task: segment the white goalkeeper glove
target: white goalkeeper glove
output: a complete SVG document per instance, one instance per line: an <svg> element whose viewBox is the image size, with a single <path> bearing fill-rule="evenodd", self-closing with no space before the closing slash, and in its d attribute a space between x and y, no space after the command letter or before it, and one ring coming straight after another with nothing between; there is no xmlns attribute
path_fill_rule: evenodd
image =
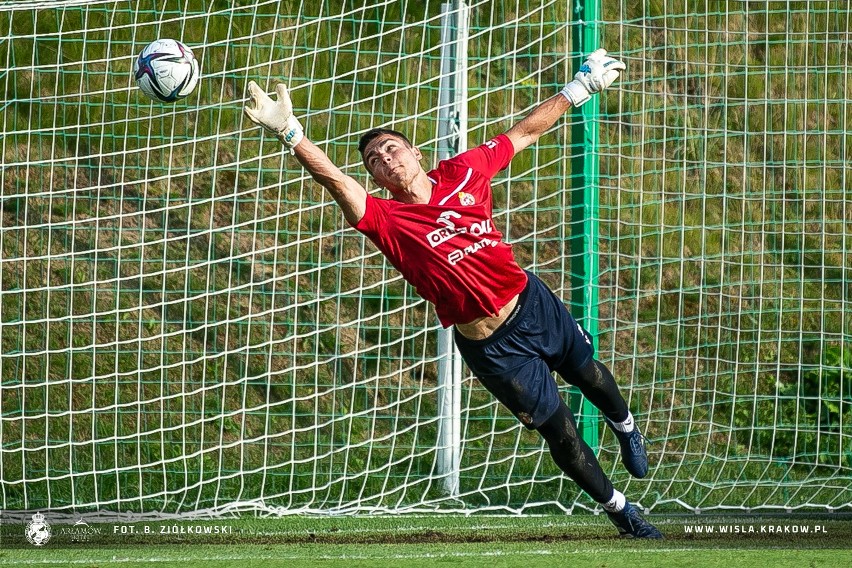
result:
<svg viewBox="0 0 852 568"><path fill-rule="evenodd" d="M624 63L611 57L607 56L607 51L602 48L593 52L581 66L579 71L575 74L574 79L559 92L570 101L573 107L579 107L590 99L592 94L597 93L610 86L619 76L619 70L627 69Z"/></svg>
<svg viewBox="0 0 852 568"><path fill-rule="evenodd" d="M253 80L248 83L248 89L252 106L248 103L244 107L244 112L252 122L259 125L276 136L287 149L292 153L293 149L304 137L303 127L293 114L292 107L292 102L288 93L287 86L281 83L276 85L277 100L273 101L268 94L261 89Z"/></svg>

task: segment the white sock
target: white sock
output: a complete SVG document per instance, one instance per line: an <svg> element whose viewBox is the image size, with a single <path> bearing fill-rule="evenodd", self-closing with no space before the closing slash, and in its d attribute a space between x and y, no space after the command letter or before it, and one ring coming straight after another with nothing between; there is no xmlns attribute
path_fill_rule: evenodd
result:
<svg viewBox="0 0 852 568"><path fill-rule="evenodd" d="M610 423L614 429L620 432L628 433L633 431L635 427L634 419L632 413L628 412L628 416L624 421L620 422L610 422Z"/></svg>
<svg viewBox="0 0 852 568"><path fill-rule="evenodd" d="M624 495L617 490L613 490L613 495L611 499L605 503L602 503L602 507L607 511L613 513L621 511L626 505L626 499Z"/></svg>

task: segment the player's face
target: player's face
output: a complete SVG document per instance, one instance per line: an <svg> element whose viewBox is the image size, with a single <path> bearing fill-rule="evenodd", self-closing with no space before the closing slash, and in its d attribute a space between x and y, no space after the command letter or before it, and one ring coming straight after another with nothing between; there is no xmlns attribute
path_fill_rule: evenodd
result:
<svg viewBox="0 0 852 568"><path fill-rule="evenodd" d="M419 160L423 157L419 150L410 146L396 136L385 134L376 138L365 148L363 156L366 168L372 175L377 184L390 190L405 189L414 179L421 170Z"/></svg>

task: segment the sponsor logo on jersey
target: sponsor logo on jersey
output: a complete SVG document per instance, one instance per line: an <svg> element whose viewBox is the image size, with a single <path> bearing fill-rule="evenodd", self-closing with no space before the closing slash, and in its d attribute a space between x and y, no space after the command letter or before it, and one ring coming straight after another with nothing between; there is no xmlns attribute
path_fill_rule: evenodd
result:
<svg viewBox="0 0 852 568"><path fill-rule="evenodd" d="M471 255L488 246L496 247L499 242L486 237L477 242L467 246L462 249L457 249L449 253L447 257L449 263L454 266L455 265L469 255Z"/></svg>
<svg viewBox="0 0 852 568"><path fill-rule="evenodd" d="M427 234L427 240L433 248L451 239L456 235L466 233L467 227L457 227L452 219L458 219L462 216L454 211L450 210L442 213L435 221L443 226Z"/></svg>
<svg viewBox="0 0 852 568"><path fill-rule="evenodd" d="M493 227L491 219L485 219L487 220L472 223L469 228L469 232L474 235L478 236L487 234L492 232Z"/></svg>
<svg viewBox="0 0 852 568"><path fill-rule="evenodd" d="M444 226L433 231L427 234L427 240L432 248L433 248L447 241L460 234L464 234L469 233L475 236L487 235L493 231L493 225L490 219L472 222L468 227L457 226L452 219L457 219L462 217L457 212L450 210L442 213L436 221Z"/></svg>

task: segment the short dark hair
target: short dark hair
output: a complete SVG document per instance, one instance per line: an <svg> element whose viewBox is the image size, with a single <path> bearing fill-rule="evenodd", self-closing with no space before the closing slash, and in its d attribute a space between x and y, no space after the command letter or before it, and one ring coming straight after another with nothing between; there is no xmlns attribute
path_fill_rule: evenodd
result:
<svg viewBox="0 0 852 568"><path fill-rule="evenodd" d="M364 151L370 142L381 135L391 135L404 141L409 147L413 147L413 145L407 137L402 133L396 130L381 128L373 128L361 136L358 146L359 153L363 156Z"/></svg>

